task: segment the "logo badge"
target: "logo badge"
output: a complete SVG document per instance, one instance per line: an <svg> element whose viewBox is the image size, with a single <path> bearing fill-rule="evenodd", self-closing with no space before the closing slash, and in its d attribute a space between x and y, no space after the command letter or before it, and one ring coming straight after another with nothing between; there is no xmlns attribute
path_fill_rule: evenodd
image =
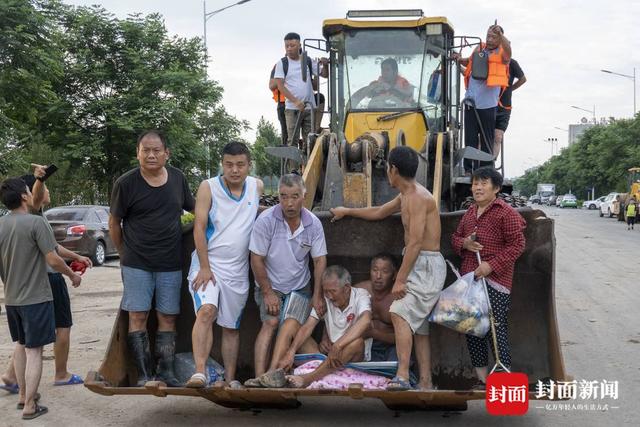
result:
<svg viewBox="0 0 640 427"><path fill-rule="evenodd" d="M495 373L487 376L486 387L486 400L485 400L487 411L492 415L502 415L519 416L523 415L528 411L529 401L528 376L523 373Z"/></svg>

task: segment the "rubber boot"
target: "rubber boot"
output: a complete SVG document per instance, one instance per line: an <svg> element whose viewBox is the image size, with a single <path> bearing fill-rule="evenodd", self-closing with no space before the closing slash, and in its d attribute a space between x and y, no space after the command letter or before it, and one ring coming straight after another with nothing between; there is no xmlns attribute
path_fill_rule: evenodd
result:
<svg viewBox="0 0 640 427"><path fill-rule="evenodd" d="M159 331L156 336L155 347L155 355L157 362L157 380L165 382L170 387L178 387L182 385L176 378L174 370L175 348L175 344L176 332L170 331Z"/></svg>
<svg viewBox="0 0 640 427"><path fill-rule="evenodd" d="M149 339L147 331L138 331L134 332L128 333L128 340L129 350L136 364L138 379L137 377L136 387L143 387L147 381L151 381L153 379Z"/></svg>

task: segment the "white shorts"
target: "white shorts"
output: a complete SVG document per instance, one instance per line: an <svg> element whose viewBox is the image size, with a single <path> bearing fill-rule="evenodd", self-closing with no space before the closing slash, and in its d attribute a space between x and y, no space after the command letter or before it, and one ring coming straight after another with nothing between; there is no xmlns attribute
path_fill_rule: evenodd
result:
<svg viewBox="0 0 640 427"><path fill-rule="evenodd" d="M218 311L216 323L224 328L233 329L239 329L243 310L248 298L249 282L239 282L226 281L216 278L215 286L211 281L209 281L204 292L201 288L195 293L192 287L193 281L197 275L198 271L194 271L189 276L189 290L193 300L195 314L204 304L210 304L216 307Z"/></svg>

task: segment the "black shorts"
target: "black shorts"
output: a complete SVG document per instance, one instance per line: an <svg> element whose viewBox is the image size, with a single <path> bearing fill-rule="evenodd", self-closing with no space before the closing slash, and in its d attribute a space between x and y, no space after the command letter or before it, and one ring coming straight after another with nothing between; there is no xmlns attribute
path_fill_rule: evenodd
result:
<svg viewBox="0 0 640 427"><path fill-rule="evenodd" d="M70 304L70 300L67 285L62 274L58 273L49 273L49 281L53 296L55 320L55 328L70 328L72 325L72 316Z"/></svg>
<svg viewBox="0 0 640 427"><path fill-rule="evenodd" d="M630 225L635 225L636 216L627 216L627 224Z"/></svg>
<svg viewBox="0 0 640 427"><path fill-rule="evenodd" d="M28 348L37 348L55 342L56 336L54 313L54 306L52 301L35 304L20 306L6 306L7 317L10 333L13 341L23 345Z"/></svg>
<svg viewBox="0 0 640 427"><path fill-rule="evenodd" d="M500 129L498 130L506 131L508 126L511 112L508 110L498 108L496 114L495 129Z"/></svg>

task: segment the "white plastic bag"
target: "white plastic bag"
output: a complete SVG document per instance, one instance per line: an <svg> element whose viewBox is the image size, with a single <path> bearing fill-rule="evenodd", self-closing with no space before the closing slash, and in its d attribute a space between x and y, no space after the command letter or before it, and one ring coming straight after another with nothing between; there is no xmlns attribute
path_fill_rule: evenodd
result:
<svg viewBox="0 0 640 427"><path fill-rule="evenodd" d="M457 277L456 281L442 291L436 304L429 317L429 321L455 330L461 333L473 335L479 337L483 337L488 333L490 326L488 304L482 281L473 279L475 273L471 272L461 277L456 269L450 264L453 271Z"/></svg>

